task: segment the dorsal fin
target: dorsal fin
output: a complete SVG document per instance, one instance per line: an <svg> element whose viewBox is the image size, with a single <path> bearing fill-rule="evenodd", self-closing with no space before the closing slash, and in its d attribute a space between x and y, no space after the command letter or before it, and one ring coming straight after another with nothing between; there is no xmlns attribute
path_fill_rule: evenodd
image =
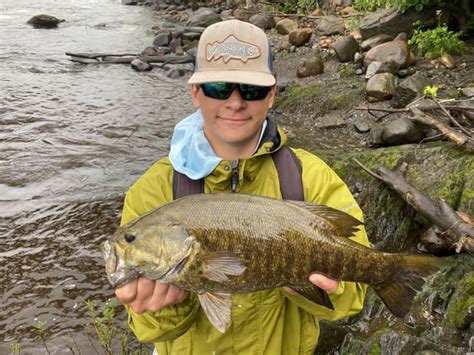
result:
<svg viewBox="0 0 474 355"><path fill-rule="evenodd" d="M359 230L359 226L363 225L363 223L354 217L344 212L328 206L312 204L307 202L301 201L286 201L310 212L316 216L320 219L322 218L332 225L335 230L337 230L339 236L348 237L354 236L352 235Z"/></svg>

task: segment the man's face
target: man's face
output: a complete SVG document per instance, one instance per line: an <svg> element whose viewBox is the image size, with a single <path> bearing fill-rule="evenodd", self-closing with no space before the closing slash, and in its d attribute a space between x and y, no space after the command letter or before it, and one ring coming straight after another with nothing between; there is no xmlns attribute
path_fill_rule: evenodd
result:
<svg viewBox="0 0 474 355"><path fill-rule="evenodd" d="M217 153L220 149L218 148L232 146L238 149L248 146L252 149L256 147L263 122L267 115L268 110L272 107L275 96L275 88L274 86L263 100L251 101L243 100L238 89L234 90L229 98L224 100L215 99L205 96L202 89L197 85L191 85L191 92L193 104L202 111L204 122L204 132L211 145Z"/></svg>

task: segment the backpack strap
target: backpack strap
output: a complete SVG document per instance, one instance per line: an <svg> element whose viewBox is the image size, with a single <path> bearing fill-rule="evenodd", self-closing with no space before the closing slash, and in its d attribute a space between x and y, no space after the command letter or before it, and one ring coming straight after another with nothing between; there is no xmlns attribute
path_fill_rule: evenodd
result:
<svg viewBox="0 0 474 355"><path fill-rule="evenodd" d="M283 146L282 148L271 154L279 176L281 194L283 199L304 201L304 196L302 180L302 171L301 164L292 150L288 146ZM204 192L204 179L193 180L181 173L180 173L173 169L173 198L176 199L190 195Z"/></svg>
<svg viewBox="0 0 474 355"><path fill-rule="evenodd" d="M281 194L283 199L288 200L304 201L304 196L302 178L302 168L300 162L293 151L288 146L283 146L282 148L271 154L279 176Z"/></svg>
<svg viewBox="0 0 474 355"><path fill-rule="evenodd" d="M173 169L173 199L177 199L183 197L194 194L203 193L204 191L204 179L200 179L196 180L191 179L185 175Z"/></svg>

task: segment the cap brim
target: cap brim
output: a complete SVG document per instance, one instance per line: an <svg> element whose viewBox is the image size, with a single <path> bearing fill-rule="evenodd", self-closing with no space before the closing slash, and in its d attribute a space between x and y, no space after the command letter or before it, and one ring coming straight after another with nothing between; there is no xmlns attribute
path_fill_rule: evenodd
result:
<svg viewBox="0 0 474 355"><path fill-rule="evenodd" d="M228 70L224 71L215 71L195 72L188 81L189 84L200 84L212 82L222 82L239 83L252 85L265 86L271 86L275 85L276 81L275 77L272 74L252 71L231 71Z"/></svg>

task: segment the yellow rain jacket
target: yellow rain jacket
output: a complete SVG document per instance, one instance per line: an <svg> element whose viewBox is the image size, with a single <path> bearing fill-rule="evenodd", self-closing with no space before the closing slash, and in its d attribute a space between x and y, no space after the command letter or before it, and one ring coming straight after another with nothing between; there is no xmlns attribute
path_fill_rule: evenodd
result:
<svg viewBox="0 0 474 355"><path fill-rule="evenodd" d="M174 354L207 354L211 355L226 354L313 354L319 338L319 319L338 320L358 313L363 307L366 285L349 282L340 282L338 290L328 295L336 310L330 310L312 302L301 296L289 294L280 288L245 294L232 295L232 321L226 333L222 334L211 325L200 306L197 296L192 293L181 303L167 307L158 312L150 312L140 315L127 308L129 314L128 323L140 342L154 343L159 355ZM362 212L344 182L319 158L301 149L293 149L301 164L305 200L313 203L327 205L346 212L362 221ZM126 196L121 224L125 224L156 207L172 201L172 183L173 169L168 158L163 158L152 166L129 190ZM259 148L251 158L239 161L239 181L237 192L277 198L281 198L278 175L270 153L285 144L286 138L282 131L274 129L273 136L260 144ZM205 180L205 193L229 192L232 171L230 161L223 160ZM364 245L370 245L363 227L352 239Z"/></svg>

